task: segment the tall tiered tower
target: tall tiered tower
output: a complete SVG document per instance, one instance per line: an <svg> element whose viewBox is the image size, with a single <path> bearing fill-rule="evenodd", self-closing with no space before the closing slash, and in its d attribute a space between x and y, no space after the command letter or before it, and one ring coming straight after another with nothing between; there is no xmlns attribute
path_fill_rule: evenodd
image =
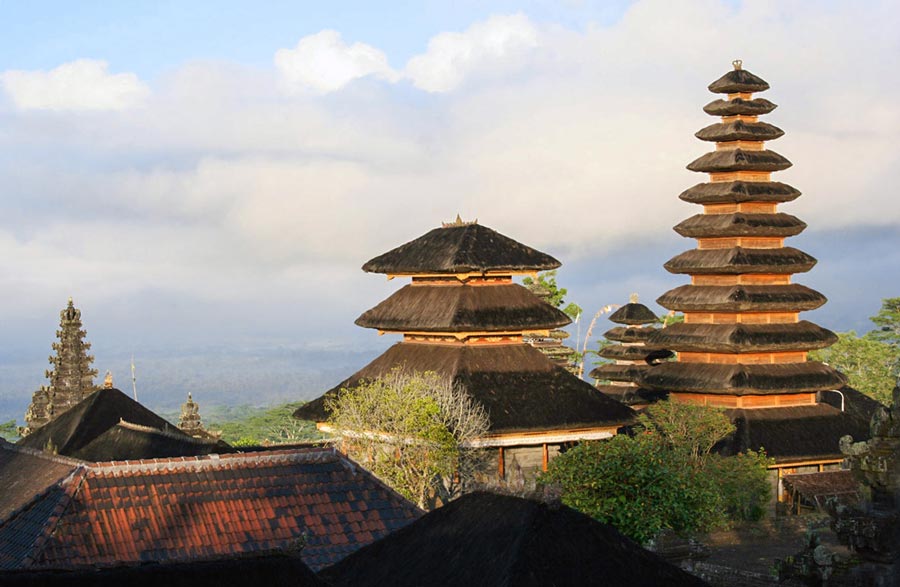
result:
<svg viewBox="0 0 900 587"><path fill-rule="evenodd" d="M691 217L674 227L680 235L697 239L697 248L673 257L664 267L671 273L689 275L692 283L671 290L657 299L661 306L684 313L685 321L654 332L648 344L677 352L677 360L651 369L643 379L643 384L669 393L671 399L727 408L737 427L735 446L756 449L761 445L780 461L839 462L838 438L859 428L852 415L841 410L844 395L829 392L845 386L846 378L829 366L808 360L808 351L829 346L837 339L833 333L799 317L800 312L817 308L827 301L822 294L793 282L793 274L809 271L817 261L800 250L784 246L785 239L801 232L807 226L796 217L778 211L778 205L795 200L800 194L794 187L771 180L771 173L790 168L790 161L765 147L765 142L779 138L784 131L757 118L775 109L773 102L752 95L770 88L766 82L742 68L741 61L734 61L734 69L708 86L712 92L726 95L703 108L710 115L721 116L721 121L700 130L695 136L717 147L688 165L688 169L709 174L709 180L682 192L680 199L703 206L703 213Z"/></svg>
<svg viewBox="0 0 900 587"><path fill-rule="evenodd" d="M85 341L86 331L82 329L81 311L73 306L73 300L69 298L67 306L60 313L60 328L56 333L58 340L51 345L56 354L48 358L54 369L45 372L49 385L42 386L38 391L34 392L32 402L26 412L25 418L27 425L23 432L27 434L52 420L82 400L97 389L92 381L98 371L90 367L94 357L88 354L91 344Z"/></svg>
<svg viewBox="0 0 900 587"><path fill-rule="evenodd" d="M639 382L652 366L672 356L671 351L651 349L646 346L646 342L656 330L657 317L646 305L639 303L637 294L633 294L628 304L621 307L609 316L610 321L619 325L604 333L604 337L613 343L600 349L598 353L600 357L613 361L599 366L591 371L590 376L600 382L597 387L602 393L636 409L640 409L659 398L659 392L642 387Z"/></svg>
<svg viewBox="0 0 900 587"><path fill-rule="evenodd" d="M437 228L366 263L362 270L398 277L410 277L412 282L360 316L355 323L385 333L399 333L404 338L368 365L324 395L299 408L294 417L316 421L327 431L326 397L367 380L378 379L398 367L417 372L432 371L447 376L483 406L489 418L489 432L476 445L498 449L496 462L501 480L513 461L525 469L542 468L563 443L613 436L619 427L634 420L634 411L602 395L523 340L525 334L539 332L546 336L549 330L568 324L570 318L513 281L513 277L559 267L559 261L480 224L457 221Z"/></svg>

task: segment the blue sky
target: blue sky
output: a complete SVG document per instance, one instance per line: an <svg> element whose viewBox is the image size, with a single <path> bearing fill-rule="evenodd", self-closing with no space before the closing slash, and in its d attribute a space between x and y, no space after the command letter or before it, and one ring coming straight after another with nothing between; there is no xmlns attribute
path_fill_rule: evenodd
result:
<svg viewBox="0 0 900 587"><path fill-rule="evenodd" d="M894 2L854 2L647 0L632 2L233 2L0 2L0 353L47 352L59 310L71 294L84 311L100 362L105 352L184 346L294 344L383 345L386 341L353 325L354 318L398 287L359 270L363 262L460 214L555 255L565 264L560 276L586 311L625 300L636 290L648 303L684 279L665 273L662 263L693 245L670 228L697 211L676 196L702 179L684 166L710 148L692 134L713 121L700 108L714 98L705 88L738 58L773 86L764 96L781 106L766 119L787 133L769 146L796 164L775 178L798 187L805 195L783 208L809 223L808 231L788 242L817 256L821 264L796 281L818 287L832 301L811 317L830 329L865 329L881 298L900 295L900 211L893 188L900 183L898 77L900 11Z"/></svg>

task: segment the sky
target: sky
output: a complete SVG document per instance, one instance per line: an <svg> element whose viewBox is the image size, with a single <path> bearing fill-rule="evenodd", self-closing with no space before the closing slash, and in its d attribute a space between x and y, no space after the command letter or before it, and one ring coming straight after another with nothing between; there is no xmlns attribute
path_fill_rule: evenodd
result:
<svg viewBox="0 0 900 587"><path fill-rule="evenodd" d="M809 223L808 231L788 241L821 261L796 281L821 290L831 301L808 317L833 330L866 329L882 298L900 295L900 149L899 7L896 2L837 2L692 0L477 2L11 2L0 3L0 356L44 356L50 347L61 307L73 296L98 355L192 348L249 348L279 345L354 349L388 344L352 321L401 285L360 271L363 262L456 217L470 218L561 259L560 281L589 316L605 304L624 303L634 291L647 303L686 280L664 272L664 261L694 246L670 228L700 210L677 199L680 192L705 179L684 167L711 148L692 134L713 121L701 108L716 97L705 89L738 59L772 86L763 96L780 105L766 120L786 131L784 137L768 145L795 163L775 178L801 189L803 197L781 208Z"/></svg>

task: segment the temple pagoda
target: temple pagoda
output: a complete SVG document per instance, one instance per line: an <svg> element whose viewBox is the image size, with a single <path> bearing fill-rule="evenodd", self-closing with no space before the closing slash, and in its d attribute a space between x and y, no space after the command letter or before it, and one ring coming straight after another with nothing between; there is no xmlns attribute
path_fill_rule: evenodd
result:
<svg viewBox="0 0 900 587"><path fill-rule="evenodd" d="M22 431L25 436L57 417L96 390L93 381L98 372L90 366L94 357L88 354L91 344L85 341L86 331L82 328L81 311L74 307L73 300L69 298L67 306L60 313L60 328L56 333L58 340L51 345L56 354L49 357L49 362L53 365L53 369L45 371L45 375L49 383L33 393L32 401L25 414L26 426Z"/></svg>
<svg viewBox="0 0 900 587"><path fill-rule="evenodd" d="M646 342L656 330L657 316L644 304L639 303L637 294L632 294L629 303L621 307L609 316L610 321L619 325L604 333L604 337L613 343L599 349L598 355L613 362L603 364L592 370L590 376L598 382L596 386L603 393L638 410L661 397L659 392L641 386L639 381L649 368L672 356L670 351L647 348Z"/></svg>
<svg viewBox="0 0 900 587"><path fill-rule="evenodd" d="M678 358L646 372L642 384L668 392L670 399L725 408L737 426L732 451L763 448L782 465L820 467L841 461L838 441L841 435L860 431L859 422L843 407L844 397L834 392L846 384L846 378L829 366L808 360L808 351L829 346L837 339L831 331L798 317L800 312L821 307L827 300L822 294L792 281L794 274L809 271L817 262L811 255L785 245L785 239L801 232L807 225L796 217L779 211L778 206L798 198L799 190L771 179L771 174L792 166L785 157L766 148L766 142L782 137L784 131L758 119L776 108L774 103L753 94L767 90L770 85L734 61L734 69L708 86L712 92L726 96L705 106L704 111L722 120L698 131L697 138L715 144L715 150L693 161L687 169L709 174L709 180L681 193L681 200L702 206L704 210L675 226L677 233L697 240L697 247L674 257L664 267L671 273L690 276L690 283L666 292L656 301L664 307L684 313L684 322L654 332L649 341L654 347L675 350Z"/></svg>
<svg viewBox="0 0 900 587"><path fill-rule="evenodd" d="M545 354L554 363L565 368L574 374L578 368L574 359L576 351L562 343L569 337L569 333L560 328L555 328L546 332L536 331L525 334L524 340ZM550 289L538 282L538 280L534 280L525 286L531 293L548 303L551 295Z"/></svg>
<svg viewBox="0 0 900 587"><path fill-rule="evenodd" d="M356 325L402 335L403 339L355 374L295 412L295 417L317 421L320 429L327 430L325 398L343 388L351 388L363 381L382 377L398 366L416 372L432 371L449 377L485 408L490 421L489 432L476 445L496 451L496 469L502 481L513 463L523 470L543 468L564 442L610 437L635 417L632 409L606 397L522 340L526 334L544 333L569 323L569 317L513 281L512 277L560 267L559 261L482 225L459 221L444 225L365 263L363 271L410 278L412 282L357 318Z"/></svg>

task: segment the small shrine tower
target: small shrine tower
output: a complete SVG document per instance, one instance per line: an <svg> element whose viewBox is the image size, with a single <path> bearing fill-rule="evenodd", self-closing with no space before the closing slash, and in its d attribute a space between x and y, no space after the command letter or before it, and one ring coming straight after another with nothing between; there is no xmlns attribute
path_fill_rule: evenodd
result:
<svg viewBox="0 0 900 587"><path fill-rule="evenodd" d="M98 371L90 367L94 357L88 354L92 344L85 341L86 331L82 328L81 311L74 307L73 300L69 298L67 306L60 313L60 328L56 333L58 340L51 345L56 354L49 357L49 362L53 365L53 369L45 371L45 375L49 381L48 385L43 386L33 394L32 401L25 414L26 426L23 430L24 436L49 422L82 400L97 389L92 382Z"/></svg>
<svg viewBox="0 0 900 587"><path fill-rule="evenodd" d="M365 263L363 271L410 278L412 282L355 320L359 326L402 335L402 339L374 361L320 397L299 408L294 417L317 421L319 428L327 431L326 399L344 388L353 388L363 381L381 378L398 367L415 372L434 372L448 377L484 407L489 419L488 433L477 441L477 447L496 449L495 465L502 481L510 464L516 463L524 470L544 467L563 443L614 436L620 427L634 420L633 410L605 396L524 341L525 334L547 336L550 330L569 324L569 317L512 280L514 275L531 275L561 266L557 260L480 224L456 220Z"/></svg>
<svg viewBox="0 0 900 587"><path fill-rule="evenodd" d="M637 294L632 294L629 303L621 307L608 317L610 321L619 325L603 334L606 339L614 342L597 351L600 357L613 361L599 366L591 371L590 376L600 382L596 387L605 394L638 410L661 396L659 393L642 387L639 382L649 368L673 355L670 351L650 349L646 346L646 342L655 331L658 318L646 305L639 303Z"/></svg>
<svg viewBox="0 0 900 587"><path fill-rule="evenodd" d="M715 144L715 150L696 159L687 169L708 174L710 179L681 193L681 200L702 206L704 211L676 225L677 233L697 240L697 247L674 257L664 265L669 272L690 277L690 283L666 292L657 301L661 306L684 313L684 321L654 332L647 344L677 352L677 360L648 370L641 383L668 393L673 400L726 408L737 428L732 451L763 448L782 466L808 464L813 470L841 462L838 441L843 434L857 434L866 426L843 407L844 394L839 393L847 378L827 365L808 360L808 351L829 346L837 340L832 332L799 317L801 312L818 308L827 301L822 294L793 281L794 274L808 272L817 262L812 256L786 245L784 240L801 232L807 225L793 215L780 212L778 207L799 197L799 190L771 179L773 173L792 166L785 157L766 148L766 142L782 137L784 131L758 119L776 108L774 103L753 94L767 90L770 85L735 62L733 69L709 86L710 91L726 96L705 106L704 111L722 120L695 133L698 139Z"/></svg>

